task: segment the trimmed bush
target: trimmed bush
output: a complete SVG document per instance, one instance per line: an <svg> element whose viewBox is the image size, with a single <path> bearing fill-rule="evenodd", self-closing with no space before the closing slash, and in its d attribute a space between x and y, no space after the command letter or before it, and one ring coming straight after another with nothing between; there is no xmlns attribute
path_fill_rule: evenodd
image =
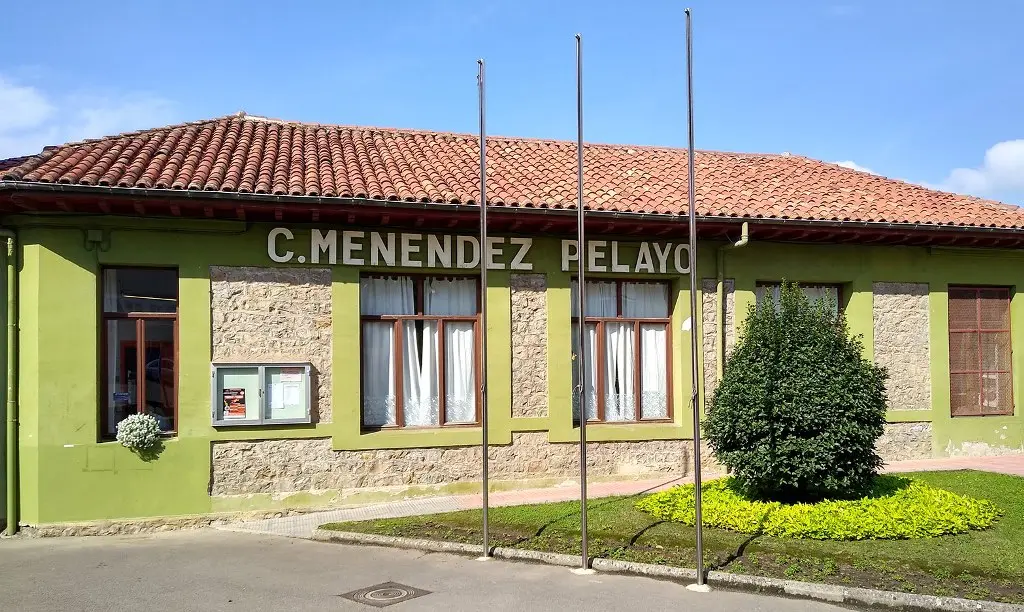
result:
<svg viewBox="0 0 1024 612"><path fill-rule="evenodd" d="M788 502L861 497L867 494L882 462L875 450L876 441L883 431L886 418L885 370L863 358L860 337L850 337L844 317L835 314L834 304L812 303L795 284L784 283L777 306L768 294L759 306L749 309L740 341L724 365L724 377L712 396L703 430L718 459L735 476L735 486L753 499Z"/></svg>
<svg viewBox="0 0 1024 612"><path fill-rule="evenodd" d="M707 482L702 487L702 517L704 525L749 534L761 534L773 537L821 540L918 539L985 529L992 526L1001 513L993 503L935 488L916 480L890 476L876 478L870 496L856 500L821 501L813 504L786 504L750 500L743 496L734 478L725 478ZM635 504L636 508L660 519L695 525L694 488L693 484L680 486L648 496Z"/></svg>

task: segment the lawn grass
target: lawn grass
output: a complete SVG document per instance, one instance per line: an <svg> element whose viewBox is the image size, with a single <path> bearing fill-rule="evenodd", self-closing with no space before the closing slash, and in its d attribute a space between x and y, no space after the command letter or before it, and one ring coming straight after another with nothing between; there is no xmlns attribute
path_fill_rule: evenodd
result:
<svg viewBox="0 0 1024 612"><path fill-rule="evenodd" d="M1024 603L1024 478L973 471L953 471L904 474L940 488L993 501L1005 512L993 528L983 531L920 540L835 542L768 538L712 529L705 529L705 560L709 567L726 571L936 595ZM592 500L588 503L589 553L595 556L694 568L695 543L693 527L660 521L632 507L641 495ZM495 545L576 554L580 553L579 502L491 508L491 538ZM326 529L476 543L481 539L481 511L473 510L424 516L324 525Z"/></svg>

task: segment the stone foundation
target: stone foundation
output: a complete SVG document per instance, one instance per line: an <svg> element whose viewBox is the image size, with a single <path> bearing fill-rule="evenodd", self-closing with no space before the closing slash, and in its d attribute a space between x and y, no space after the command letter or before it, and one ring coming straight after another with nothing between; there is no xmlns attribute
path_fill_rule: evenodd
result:
<svg viewBox="0 0 1024 612"><path fill-rule="evenodd" d="M511 293L512 413L513 418L528 417L548 417L547 395L548 391L547 369L548 365L547 352L548 348L546 286L546 277L541 274L512 274L510 282Z"/></svg>
<svg viewBox="0 0 1024 612"><path fill-rule="evenodd" d="M702 279L702 306L704 381L704 392L706 397L710 397L717 385L718 338L717 333L717 281L713 279ZM726 353L731 351L735 343L734 317L735 307L735 300L734 281L730 279L725 279L724 284Z"/></svg>
<svg viewBox="0 0 1024 612"><path fill-rule="evenodd" d="M985 442L964 442L958 445L949 440L944 450L946 456L953 457L991 457L1011 455L1020 455L1024 454L1024 445L1016 447L1007 446L996 443L992 444Z"/></svg>
<svg viewBox="0 0 1024 612"><path fill-rule="evenodd" d="M905 283L873 283L873 330L874 359L877 364L887 368L889 376L887 384L889 407L895 410L931 410L931 375L929 341L929 284Z"/></svg>
<svg viewBox="0 0 1024 612"><path fill-rule="evenodd" d="M246 362L301 361L313 364L312 382L314 414L319 422L331 422L332 307L331 274L327 268L275 268L210 266L213 361L221 362Z"/></svg>
<svg viewBox="0 0 1024 612"><path fill-rule="evenodd" d="M915 459L925 459L933 457L933 431L931 423L921 422L919 423L892 423L886 424L884 434L877 440L876 449L880 456L887 462Z"/></svg>
<svg viewBox="0 0 1024 612"><path fill-rule="evenodd" d="M338 490L480 482L481 449L477 447L348 451L335 451L329 438L312 439L214 442L212 450L212 468L211 495L220 496L319 490ZM692 442L688 440L629 442L597 442L588 444L588 475L594 477L611 477L623 479L685 476L690 470ZM575 479L579 472L578 445L570 443L549 443L546 433L513 433L512 445L491 446L490 478L494 481L524 481L546 479ZM705 466L714 465L709 451L701 455Z"/></svg>

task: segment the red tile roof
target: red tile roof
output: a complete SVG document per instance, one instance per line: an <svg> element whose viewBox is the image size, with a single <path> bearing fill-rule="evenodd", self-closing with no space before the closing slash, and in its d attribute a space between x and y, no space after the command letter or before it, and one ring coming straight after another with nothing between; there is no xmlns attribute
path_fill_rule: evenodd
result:
<svg viewBox="0 0 1024 612"><path fill-rule="evenodd" d="M25 163L30 160L33 156L23 156L19 157L4 159L0 159L0 171L4 171L15 167Z"/></svg>
<svg viewBox="0 0 1024 612"><path fill-rule="evenodd" d="M422 131L304 124L240 115L131 133L51 148L0 174L3 180L175 190L193 190L463 204L473 204L478 194L478 142L476 136ZM1024 228L1024 208L946 193L794 155L748 154L699 151L696 156L697 212L701 216L745 218L880 222L983 227ZM585 149L585 200L589 210L683 215L687 208L687 152L681 149L616 145L587 145ZM494 137L488 139L489 203L505 207L574 208L576 196L575 143L559 141Z"/></svg>

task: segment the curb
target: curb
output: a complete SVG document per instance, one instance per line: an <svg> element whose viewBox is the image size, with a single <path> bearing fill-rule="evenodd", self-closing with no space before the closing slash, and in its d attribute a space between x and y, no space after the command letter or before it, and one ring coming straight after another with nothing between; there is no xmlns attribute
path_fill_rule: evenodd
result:
<svg viewBox="0 0 1024 612"><path fill-rule="evenodd" d="M954 612L1024 612L1024 606L996 602L913 594L788 580L711 571L707 578L709 584L722 588L777 594L842 604L900 609ZM311 537L314 541L388 547L465 555L479 555L481 546L474 544L325 530L317 528ZM613 559L594 558L591 567L598 571L695 582L698 573L693 569L640 563ZM575 568L580 562L579 556L513 548L495 547L492 551L492 557L509 560L528 561Z"/></svg>

